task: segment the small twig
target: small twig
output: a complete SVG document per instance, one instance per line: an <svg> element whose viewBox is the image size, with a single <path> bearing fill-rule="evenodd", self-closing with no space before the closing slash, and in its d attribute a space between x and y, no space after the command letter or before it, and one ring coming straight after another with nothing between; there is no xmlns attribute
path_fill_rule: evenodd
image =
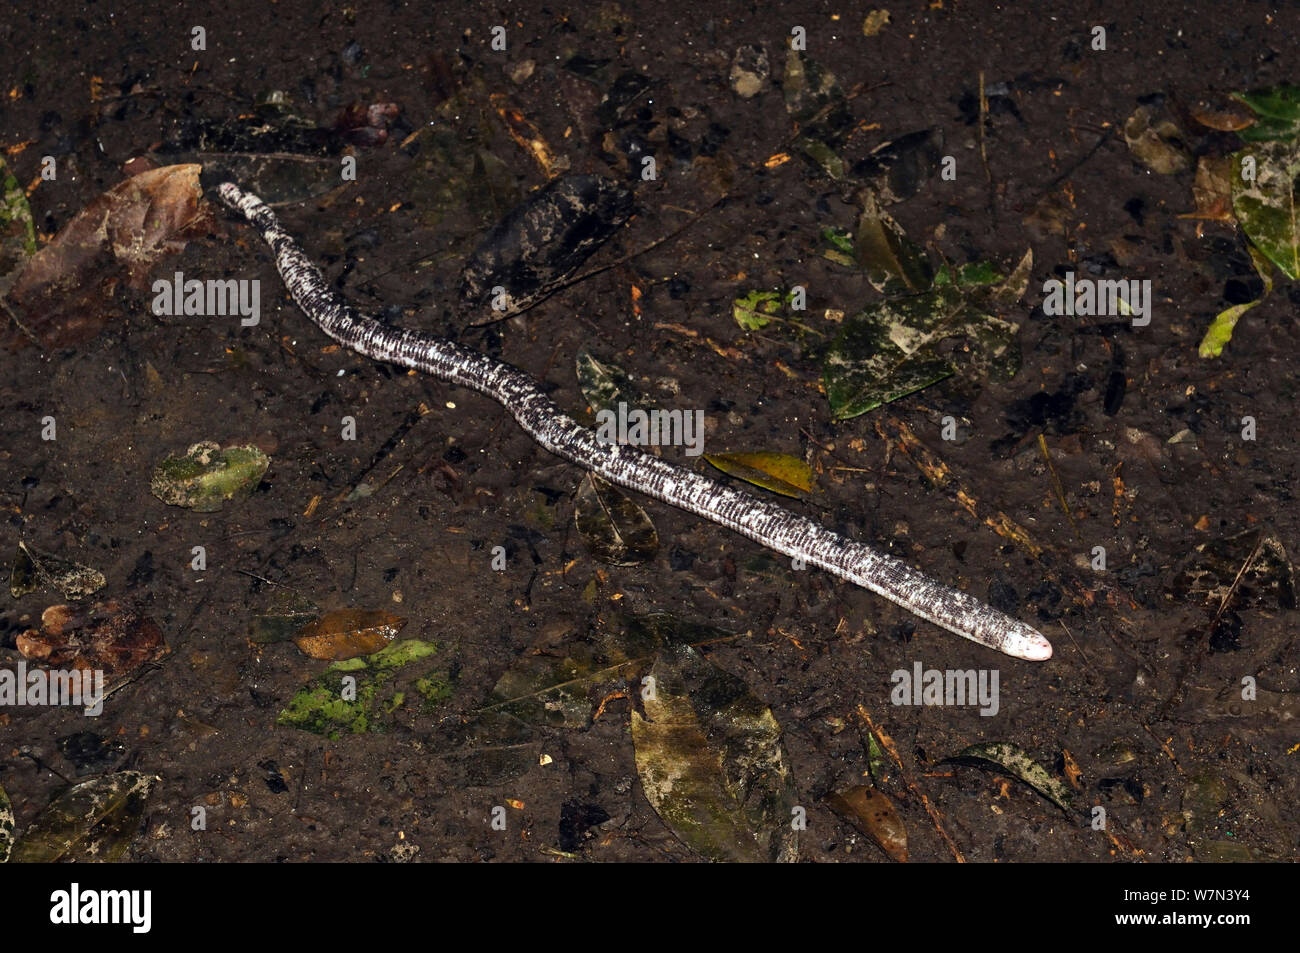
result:
<svg viewBox="0 0 1300 953"><path fill-rule="evenodd" d="M920 801L940 835L958 863L966 863L965 858L956 844L943 826L940 815L917 785L915 778L903 763L891 738L882 730L876 726L864 706L858 704L857 712L882 749L888 753L897 765L907 787Z"/></svg>
<svg viewBox="0 0 1300 953"><path fill-rule="evenodd" d="M1058 500L1077 538L1082 542L1082 537L1067 502L1063 485L1052 460L1044 435L1040 432L1037 438L1039 446L1044 458L1052 484Z"/></svg>

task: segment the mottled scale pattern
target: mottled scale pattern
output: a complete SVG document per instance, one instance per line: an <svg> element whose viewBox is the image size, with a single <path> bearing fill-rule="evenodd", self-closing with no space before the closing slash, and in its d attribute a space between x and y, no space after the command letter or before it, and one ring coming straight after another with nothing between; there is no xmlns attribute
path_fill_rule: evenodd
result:
<svg viewBox="0 0 1300 953"><path fill-rule="evenodd" d="M664 461L633 446L601 443L593 432L563 413L528 375L518 369L445 339L412 330L394 329L359 313L328 285L323 276L261 200L228 182L218 188L223 202L246 217L272 248L280 275L298 306L331 338L371 359L416 369L481 392L501 404L536 441L551 452L609 480L721 524L787 556L798 558L875 592L949 631L1017 658L1040 661L1051 657L1052 646L1040 632L967 594L934 581L900 561L830 531L779 506Z"/></svg>

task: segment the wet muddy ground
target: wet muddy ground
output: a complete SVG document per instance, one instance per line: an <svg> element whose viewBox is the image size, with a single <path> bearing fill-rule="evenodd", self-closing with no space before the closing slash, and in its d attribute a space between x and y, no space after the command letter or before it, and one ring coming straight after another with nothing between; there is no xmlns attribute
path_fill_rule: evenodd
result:
<svg viewBox="0 0 1300 953"><path fill-rule="evenodd" d="M582 474L538 447L489 399L334 348L288 299L256 234L219 210L211 234L160 265L158 274L262 280L262 321L154 316L148 295L118 287L118 317L86 344L5 353L0 471L11 551L19 540L101 570L107 596L136 605L161 627L171 652L109 698L98 720L65 709L0 711L0 774L21 831L69 778L125 767L158 775L130 860L386 860L520 860L692 860L649 804L636 777L627 697L610 698L589 726L529 733L517 772L486 772L492 742L465 741L462 727L522 653L564 654L566 641L624 625L625 616L666 612L743 636L712 646L709 660L745 681L777 718L807 821L800 859L886 861L880 850L826 807L827 795L863 781L869 762L862 711L892 738L913 785L892 769L876 781L897 802L915 861L953 858L920 793L964 858L981 861L1294 859L1297 849L1295 608L1267 580L1242 587L1230 606L1188 581L1195 548L1255 532L1294 552L1300 537L1293 497L1298 293L1285 283L1245 317L1221 359L1197 357L1204 328L1230 302L1246 251L1232 227L1191 220L1193 172L1159 176L1134 160L1117 128L1137 108L1290 81L1300 21L1261 6L1036 4L1017 12L974 3L893 4L884 30L864 38L861 8L776 4L516 6L469 4L428 14L400 5L294 3L186 5L183 15L151 5L40 4L3 22L3 136L11 170L26 185L53 154L60 172L29 195L38 231L48 237L122 177L126 160L151 152L159 165L204 151L195 124L250 115L259 96L283 90L297 115L329 127L348 104L397 103L388 142L355 145L357 180L280 209L286 225L357 305L487 351L545 381L561 407L583 410L572 366L584 348L621 367L660 402L707 411L707 450L775 450L807 459L818 473L818 493L794 507L1037 625L1056 646L1048 663L1017 662L960 639L824 572L804 571L720 527L645 499L662 544L650 563L622 569L593 561L573 528L573 493ZM954 262L1035 260L1027 299L1001 316L1018 323L1023 367L1011 381L974 389L955 378L848 422L835 423L818 384L829 309L851 314L876 296L862 276L821 258L821 229L855 227L853 196L789 149L792 125L773 81L751 100L734 93L728 76L737 47L764 44L778 82L792 26L806 27L808 52L852 92L849 164L902 133L937 128L958 170L890 209L911 237ZM674 238L562 291L520 317L471 331L455 309L461 261L512 202L546 177L509 130L545 143L574 170L625 176L629 159L601 102L626 77L642 77L630 107L658 132L659 178L637 186L638 214L594 260L612 263L698 219ZM255 642L250 628L287 590L323 608L384 609L409 619L403 635L435 642L448 697L398 710L386 731L323 737L276 721L297 691L326 668L286 642ZM167 507L148 492L157 461L203 439L260 446L273 465L251 498L212 514ZM1042 282L1065 273L1153 282L1151 323L1043 314ZM923 668L998 670L1000 710L890 704L891 672ZM942 760L976 742L1010 742L1077 787L1069 814L1002 773ZM738 328L731 302L747 290L806 286L810 334ZM16 641L60 595L45 590L4 602L0 658L17 663ZM905 425L978 503L979 518L923 474L898 438ZM982 520L1001 510L1044 546L1038 557ZM490 27L507 25L507 51L490 49ZM1256 537L1225 545L1241 565ZM39 439L44 416L57 419L57 440ZM190 569L193 546L206 547L207 570ZM192 27L206 28L207 51L191 50ZM206 808L207 831L189 829L194 807ZM340 440L343 417L355 417L357 440ZM494 546L508 551L506 571L491 570ZM990 108L980 136L980 71ZM942 439L943 417L958 421L958 440ZM1090 48L1096 25L1106 27L1106 51ZM506 804L506 831L489 823Z"/></svg>

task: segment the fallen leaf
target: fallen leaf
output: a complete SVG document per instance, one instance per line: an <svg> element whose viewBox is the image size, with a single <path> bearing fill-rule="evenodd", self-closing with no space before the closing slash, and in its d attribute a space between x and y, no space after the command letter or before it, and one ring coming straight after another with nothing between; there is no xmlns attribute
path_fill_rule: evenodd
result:
<svg viewBox="0 0 1300 953"><path fill-rule="evenodd" d="M663 650L650 672L651 685L641 693L646 717L632 711L632 733L637 769L645 795L659 816L683 843L709 860L751 862L794 861L797 856L797 838L792 821L797 796L780 739L781 729L769 708L751 694L743 681L716 668L687 645Z"/></svg>
<svg viewBox="0 0 1300 953"><path fill-rule="evenodd" d="M375 654L333 662L325 671L298 690L277 718L277 723L330 737L346 733L384 732L399 724L399 716L410 718L422 713L432 712L452 695L452 680L437 658L437 645L416 638L392 642Z"/></svg>
<svg viewBox="0 0 1300 953"><path fill-rule="evenodd" d="M876 842L892 860L902 863L908 861L908 845L906 829L891 800L886 794L872 787L859 785L831 795L828 799L829 805L856 828Z"/></svg>
<svg viewBox="0 0 1300 953"><path fill-rule="evenodd" d="M644 510L612 485L594 474L588 473L582 479L575 498L574 513L575 525L589 552L600 561L617 566L633 566L649 560L658 552L659 540L654 525Z"/></svg>
<svg viewBox="0 0 1300 953"><path fill-rule="evenodd" d="M957 754L943 760L951 762L972 762L979 766L992 765L1019 779L1064 811L1068 813L1071 791L1065 784L1051 775L1022 749L1012 743L994 743L973 744Z"/></svg>
<svg viewBox="0 0 1300 953"><path fill-rule="evenodd" d="M1140 106L1126 121L1123 128L1124 138L1133 156L1149 169L1161 174L1175 174L1190 168L1191 158L1183 139L1183 133L1171 119L1156 120L1150 107Z"/></svg>
<svg viewBox="0 0 1300 953"><path fill-rule="evenodd" d="M1232 158L1234 172L1232 180L1233 211L1243 231L1253 244L1291 279L1300 278L1300 214L1296 207L1295 182L1300 173L1300 142L1262 142L1234 154ZM1253 181L1242 178L1243 164L1248 158L1253 162L1255 169Z"/></svg>
<svg viewBox="0 0 1300 953"><path fill-rule="evenodd" d="M270 458L254 446L234 446L223 449L216 442L204 441L190 446L185 454L166 458L154 469L150 487L152 494L167 504L191 509L197 512L216 512L229 500L246 498L257 487L270 465Z"/></svg>
<svg viewBox="0 0 1300 953"><path fill-rule="evenodd" d="M23 542L19 542L11 569L10 591L14 598L48 587L60 590L68 600L81 599L103 588L106 583L103 574L96 570L60 557L38 551Z"/></svg>
<svg viewBox="0 0 1300 953"><path fill-rule="evenodd" d="M61 860L84 862L111 862L121 857L138 834L145 806L157 777L134 771L127 771L82 781L64 790L33 820L13 848L12 857L13 862L50 863Z"/></svg>
<svg viewBox="0 0 1300 953"><path fill-rule="evenodd" d="M41 615L41 629L28 629L17 636L16 647L25 658L42 663L50 668L63 669L102 670L108 679L126 675L140 666L163 656L168 650L161 631L153 620L139 612L124 608L114 600L82 608L65 605L49 606Z"/></svg>
<svg viewBox="0 0 1300 953"><path fill-rule="evenodd" d="M770 452L740 453L704 454L705 461L723 472L757 486L788 497L803 498L812 491L812 469L803 459L786 454Z"/></svg>
<svg viewBox="0 0 1300 953"><path fill-rule="evenodd" d="M150 169L123 181L91 202L64 227L48 245L36 252L17 277L6 299L21 326L47 349L82 344L97 335L107 321L119 317L122 309L111 292L120 280L136 291L144 291L150 271L162 260L183 250L190 239L206 236L214 226L210 205L202 199L197 163Z"/></svg>
<svg viewBox="0 0 1300 953"><path fill-rule="evenodd" d="M875 197L869 193L863 197L863 206L855 232L854 258L866 273L869 281L877 290L890 295L921 292L931 288L933 275L923 251L905 235L893 218L880 209Z"/></svg>
<svg viewBox="0 0 1300 953"><path fill-rule="evenodd" d="M330 612L300 628L292 639L302 652L313 659L339 661L376 653L388 645L407 623L407 619L379 610L342 609Z"/></svg>
<svg viewBox="0 0 1300 953"><path fill-rule="evenodd" d="M9 859L14 839L14 818L12 804L4 788L0 785L0 864L4 863Z"/></svg>

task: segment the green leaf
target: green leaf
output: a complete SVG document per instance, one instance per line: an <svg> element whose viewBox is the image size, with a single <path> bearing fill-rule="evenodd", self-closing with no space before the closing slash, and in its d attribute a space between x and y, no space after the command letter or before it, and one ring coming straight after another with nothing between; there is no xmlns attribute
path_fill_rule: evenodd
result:
<svg viewBox="0 0 1300 953"><path fill-rule="evenodd" d="M950 286L916 296L887 299L846 320L828 352L823 367L823 384L835 418L847 420L928 386L955 373L953 364L938 353L938 346L948 338L963 338L962 370L974 380L991 375L1008 378L1017 372L1020 360L1015 336L1018 326L981 312L971 304L971 299Z"/></svg>
<svg viewBox="0 0 1300 953"><path fill-rule="evenodd" d="M270 466L270 458L254 446L221 448L216 442L204 441L191 446L185 454L165 458L154 470L150 489L154 496L168 504L192 509L196 512L213 512L221 509L228 500L246 497L254 490Z"/></svg>
<svg viewBox="0 0 1300 953"><path fill-rule="evenodd" d="M723 472L765 489L789 497L802 498L812 491L812 470L806 462L799 458L786 454L767 452L704 454L706 461Z"/></svg>
<svg viewBox="0 0 1300 953"><path fill-rule="evenodd" d="M954 272L946 264L941 266L934 276L933 286L937 288L954 284L963 289L968 289L997 283L1003 278L990 262L977 262L958 267Z"/></svg>
<svg viewBox="0 0 1300 953"><path fill-rule="evenodd" d="M717 668L687 645L661 651L643 693L645 717L632 711L632 733L637 771L647 798L660 817L683 843L709 860L737 862L794 861L797 855L797 837L790 822L797 795L780 738L781 729L770 709L753 695L743 681Z"/></svg>
<svg viewBox="0 0 1300 953"><path fill-rule="evenodd" d="M0 156L0 279L16 272L19 266L36 253L37 245L33 220L29 203L22 186L10 172L4 159Z"/></svg>
<svg viewBox="0 0 1300 953"><path fill-rule="evenodd" d="M779 314L788 296L778 292L760 291L753 291L743 297L735 300L733 304L733 314L737 322L743 328L751 331L763 329Z"/></svg>
<svg viewBox="0 0 1300 953"><path fill-rule="evenodd" d="M1274 118L1289 122L1300 122L1300 85L1282 84L1277 86L1241 93L1233 93L1232 97L1248 106L1260 116Z"/></svg>
<svg viewBox="0 0 1300 953"><path fill-rule="evenodd" d="M49 863L64 859L86 862L116 860L123 854L137 835L146 802L157 777L132 770L89 779L65 789L37 816L14 847L12 857L14 862Z"/></svg>
<svg viewBox="0 0 1300 953"><path fill-rule="evenodd" d="M299 689L277 718L276 723L331 737L344 733L383 732L397 725L397 711L412 708L431 710L451 696L452 686L448 674L437 665L437 645L415 638L392 643L372 655L334 662L320 675Z"/></svg>
<svg viewBox="0 0 1300 953"><path fill-rule="evenodd" d="M849 257L853 254L854 243L852 234L844 229L833 226L823 227L820 234L823 241L837 251Z"/></svg>
<svg viewBox="0 0 1300 953"><path fill-rule="evenodd" d="M1069 809L1068 804L1072 796L1071 791L1065 783L1051 775L1022 749L1013 744L993 742L971 745L945 761L970 761L979 765L992 764L1022 781L1067 813Z"/></svg>
<svg viewBox="0 0 1300 953"><path fill-rule="evenodd" d="M1243 230L1252 243L1290 278L1300 277L1300 218L1296 206L1296 180L1300 173L1300 147L1297 143L1269 142L1249 147L1233 155L1235 173L1232 182L1233 210ZM1241 177L1242 161L1249 156L1255 160L1254 181L1246 181Z"/></svg>

